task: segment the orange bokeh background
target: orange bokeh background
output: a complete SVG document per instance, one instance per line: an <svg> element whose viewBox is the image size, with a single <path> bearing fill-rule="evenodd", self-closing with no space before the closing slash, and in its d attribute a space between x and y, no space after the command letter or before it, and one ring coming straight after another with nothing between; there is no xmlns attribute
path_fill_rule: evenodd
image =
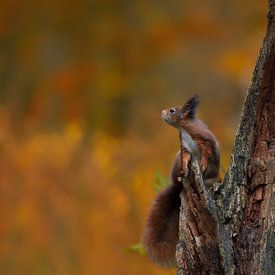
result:
<svg viewBox="0 0 275 275"><path fill-rule="evenodd" d="M175 154L179 147L178 135L175 129L164 124L159 117L162 109L181 104L194 93L198 93L202 99L198 116L207 123L220 142L222 161L221 175L228 166L242 105L266 27L266 2L258 0L228 1L115 1L48 1L42 0L34 1L2 0L0 14L0 204L1 217L0 274L119 274L175 274L175 271L159 269L145 257L129 247L138 243L150 204L155 195L154 187L157 173L167 178Z"/></svg>

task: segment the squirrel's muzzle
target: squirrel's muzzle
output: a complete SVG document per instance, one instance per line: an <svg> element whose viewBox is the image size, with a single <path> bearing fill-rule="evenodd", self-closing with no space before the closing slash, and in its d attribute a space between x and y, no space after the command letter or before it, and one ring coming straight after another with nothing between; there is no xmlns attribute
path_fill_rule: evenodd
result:
<svg viewBox="0 0 275 275"><path fill-rule="evenodd" d="M167 114L167 110L163 110L161 114L161 118L166 122L168 121Z"/></svg>

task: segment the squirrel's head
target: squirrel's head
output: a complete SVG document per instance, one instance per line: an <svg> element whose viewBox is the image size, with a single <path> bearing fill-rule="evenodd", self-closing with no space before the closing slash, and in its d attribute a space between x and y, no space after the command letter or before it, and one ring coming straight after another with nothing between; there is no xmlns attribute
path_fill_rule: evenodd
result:
<svg viewBox="0 0 275 275"><path fill-rule="evenodd" d="M167 123L177 128L179 128L184 121L190 119L194 118L198 104L199 104L199 99L198 95L195 95L189 99L183 106L184 107L175 107L168 109L163 110L161 116L162 119Z"/></svg>

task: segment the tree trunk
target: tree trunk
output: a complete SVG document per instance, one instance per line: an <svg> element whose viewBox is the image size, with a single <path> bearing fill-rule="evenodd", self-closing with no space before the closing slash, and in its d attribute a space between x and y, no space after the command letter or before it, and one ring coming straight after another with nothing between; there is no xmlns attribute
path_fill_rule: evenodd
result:
<svg viewBox="0 0 275 275"><path fill-rule="evenodd" d="M179 242L176 255L178 268L177 274L275 274L275 199L274 195L275 181L275 0L269 0L268 27L244 105L239 128L237 134L229 168L222 184L214 183L209 187L203 183L199 169L198 162L193 156L197 153L192 151L192 173L183 181L184 189L181 195L182 201L179 230Z"/></svg>

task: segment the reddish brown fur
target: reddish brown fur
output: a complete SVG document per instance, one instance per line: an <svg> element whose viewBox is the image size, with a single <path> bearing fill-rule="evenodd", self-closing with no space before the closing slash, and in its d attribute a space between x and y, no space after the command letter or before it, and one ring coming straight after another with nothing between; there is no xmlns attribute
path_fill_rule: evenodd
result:
<svg viewBox="0 0 275 275"><path fill-rule="evenodd" d="M172 184L158 194L152 206L147 219L147 223L143 234L142 241L147 252L149 257L157 264L162 267L166 267L170 268L175 266L175 255L176 245L178 241L178 228L179 218L180 200L179 195L181 191L182 187L180 184Z"/></svg>
<svg viewBox="0 0 275 275"><path fill-rule="evenodd" d="M180 177L188 171L188 164L191 159L191 155L186 148L183 148L183 153L181 157L181 150L177 153L171 174L172 184L158 194L150 210L142 239L145 248L150 258L161 267L175 267L175 257L176 245L178 241L178 230L180 202L180 193L182 189L182 185L178 179ZM196 96L189 100L182 108L175 108L175 113L169 115L169 110L163 111L162 116L166 122L178 128L184 128L198 145L201 153L201 169L205 183L214 180L219 180L219 146L215 137L203 122L194 118L195 112L198 105L198 97Z"/></svg>
<svg viewBox="0 0 275 275"><path fill-rule="evenodd" d="M203 122L197 119L190 119L181 121L181 127L185 129L190 135L193 139L197 143L201 153L201 168L203 175L204 179L213 178L219 178L219 164L220 166L219 159L219 145L215 137L212 133Z"/></svg>

